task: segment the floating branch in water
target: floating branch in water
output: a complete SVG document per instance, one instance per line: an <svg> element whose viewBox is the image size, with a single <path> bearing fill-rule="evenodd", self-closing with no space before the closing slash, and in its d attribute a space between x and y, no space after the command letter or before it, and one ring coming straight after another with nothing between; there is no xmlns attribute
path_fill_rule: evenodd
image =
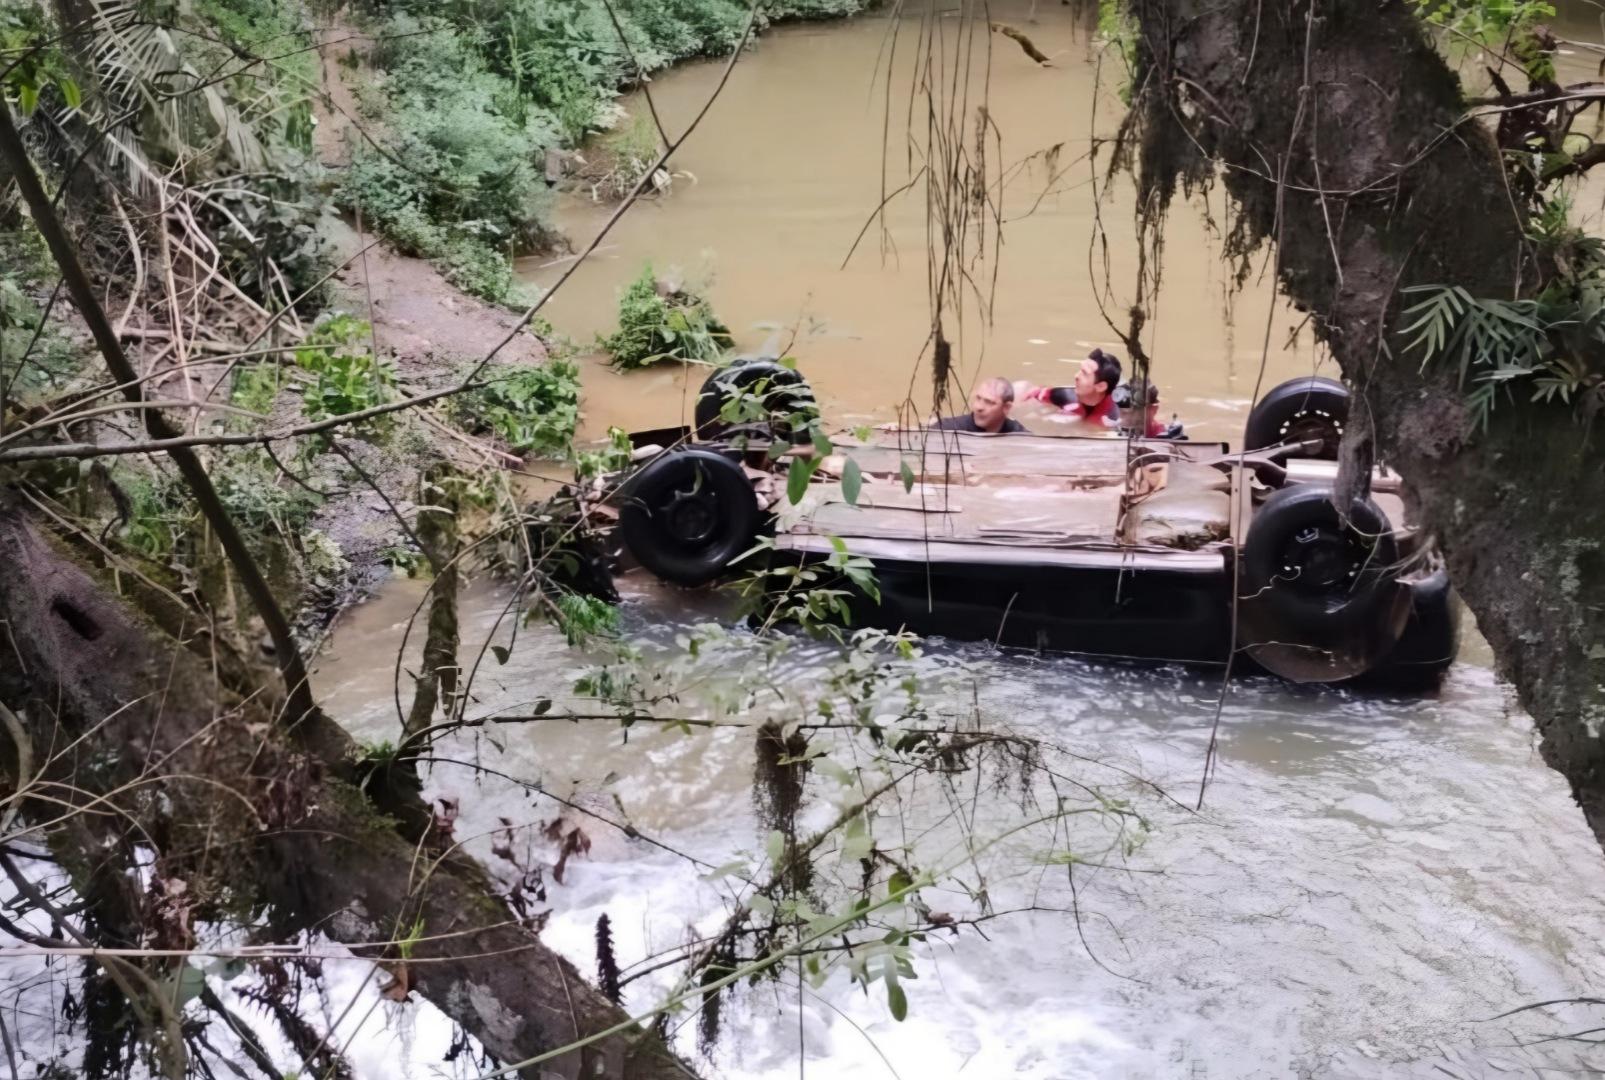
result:
<svg viewBox="0 0 1605 1080"><path fill-rule="evenodd" d="M989 24L991 31L999 33L1016 41L1028 57L1039 64L1046 66L1051 64L1050 57L1040 51L1026 34L1013 27L1002 23L993 22Z"/></svg>

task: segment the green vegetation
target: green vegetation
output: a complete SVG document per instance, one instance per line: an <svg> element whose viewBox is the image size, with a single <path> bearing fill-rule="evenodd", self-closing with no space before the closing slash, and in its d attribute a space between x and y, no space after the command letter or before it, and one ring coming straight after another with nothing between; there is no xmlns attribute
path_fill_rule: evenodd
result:
<svg viewBox="0 0 1605 1080"><path fill-rule="evenodd" d="M1098 18L1097 27L1099 36L1115 46L1125 64L1127 75L1120 92L1123 103L1130 105L1130 73L1135 71L1137 58L1137 24L1122 0L1098 0Z"/></svg>
<svg viewBox="0 0 1605 1080"><path fill-rule="evenodd" d="M1415 334L1409 349L1420 356L1423 364L1451 362L1479 425L1485 430L1502 391L1508 397L1525 385L1533 402L1559 402L1573 406L1588 424L1605 409L1605 243L1569 223L1569 199L1551 198L1529 225L1528 239L1548 269L1546 284L1532 297L1519 299L1477 298L1459 286L1423 286L1405 291L1422 298L1403 313L1412 320L1404 332Z"/></svg>
<svg viewBox="0 0 1605 1080"><path fill-rule="evenodd" d="M231 404L238 408L257 414L268 414L285 382L282 370L278 362L268 361L254 364L242 365L235 373L231 394ZM236 426L247 427L255 423L248 418L235 417L231 420Z"/></svg>
<svg viewBox="0 0 1605 1080"><path fill-rule="evenodd" d="M545 219L545 188L535 163L537 148L557 141L556 121L537 110L514 107L520 97L512 84L487 69L474 39L437 20L425 22L400 6L382 25L390 39L372 57L386 71L380 86L386 149L363 148L355 158L339 197L404 252L438 260L448 279L466 291L500 303L512 298L511 249L532 245L541 238Z"/></svg>
<svg viewBox="0 0 1605 1080"><path fill-rule="evenodd" d="M558 596L554 603L553 618L570 646L582 645L595 638L612 638L618 636L620 612L614 605L595 597L569 592Z"/></svg>
<svg viewBox="0 0 1605 1080"><path fill-rule="evenodd" d="M1556 75L1552 54L1553 42L1546 44L1547 32L1540 33L1540 28L1557 14L1555 7L1544 0L1410 0L1421 18L1431 26L1442 28L1455 37L1474 46L1504 49L1534 84L1554 83Z"/></svg>
<svg viewBox="0 0 1605 1080"><path fill-rule="evenodd" d="M0 276L0 392L2 398L27 400L62 389L80 371L82 353L64 334L59 323L42 323L44 312L13 276Z"/></svg>
<svg viewBox="0 0 1605 1080"><path fill-rule="evenodd" d="M662 147L655 125L647 114L637 113L634 117L599 140L596 146L586 151L587 166L580 173L594 197L616 200L627 197L658 160Z"/></svg>
<svg viewBox="0 0 1605 1080"><path fill-rule="evenodd" d="M1519 32L1556 15L1555 7L1543 0L1409 0L1428 24L1449 28L1481 40L1493 41L1512 31Z"/></svg>
<svg viewBox="0 0 1605 1080"><path fill-rule="evenodd" d="M570 446L578 418L579 370L571 360L555 358L540 366L495 368L485 385L453 398L453 417L470 433L495 435L517 454L562 455Z"/></svg>
<svg viewBox="0 0 1605 1080"><path fill-rule="evenodd" d="M82 101L82 94L60 49L55 47L33 48L53 36L53 28L44 8L27 5L10 4L0 7L0 53L9 58L0 76L0 92L7 101L14 101L24 115L33 113L42 100L53 92L67 108L78 108Z"/></svg>
<svg viewBox="0 0 1605 1080"><path fill-rule="evenodd" d="M282 484L279 480L277 467L264 451L251 450L229 455L221 466L213 470L213 478L221 499L233 518L250 532L259 532L273 527L286 537L294 536L307 524L320 501L315 495L298 486Z"/></svg>
<svg viewBox="0 0 1605 1080"><path fill-rule="evenodd" d="M203 541L197 515L175 473L129 464L116 467L111 475L125 513L118 531L124 545L154 562L169 566L181 552L192 562L199 562L191 548ZM209 470L221 501L248 536L260 542L273 530L295 547L320 500L306 489L281 483L277 466L264 450L242 450L222 458Z"/></svg>
<svg viewBox="0 0 1605 1080"><path fill-rule="evenodd" d="M576 450L573 455L576 477L582 480L604 475L624 469L630 462L633 448L628 432L615 426L609 428L607 445L597 450Z"/></svg>
<svg viewBox="0 0 1605 1080"><path fill-rule="evenodd" d="M370 3L366 13L383 40L370 58L380 73L367 103L368 118L378 122L380 148L361 146L337 197L403 251L437 260L455 285L494 302L519 302L511 271L511 255L542 245L552 234L543 171L546 150L578 147L589 136L612 128L621 116L614 96L640 77L684 58L727 54L740 39L750 8L737 0L620 0L614 5L629 49L621 42L602 0L394 0L385 4ZM629 189L656 155L638 153L656 133L627 128L613 149L618 161L601 189L615 195ZM791 0L766 7L758 26L784 19L834 18L853 14L868 6L865 0Z"/></svg>
<svg viewBox="0 0 1605 1080"><path fill-rule="evenodd" d="M370 346L371 327L366 321L342 314L322 321L295 351L296 362L299 367L315 376L315 380L302 390L304 414L312 420L347 415L381 405L394 398L395 376L391 366L375 357Z"/></svg>
<svg viewBox="0 0 1605 1080"><path fill-rule="evenodd" d="M672 290L661 289L649 263L626 289L620 301L619 330L598 342L610 355L615 366L627 370L643 367L664 359L709 362L717 361L731 345L730 331L717 317L706 300L688 286Z"/></svg>

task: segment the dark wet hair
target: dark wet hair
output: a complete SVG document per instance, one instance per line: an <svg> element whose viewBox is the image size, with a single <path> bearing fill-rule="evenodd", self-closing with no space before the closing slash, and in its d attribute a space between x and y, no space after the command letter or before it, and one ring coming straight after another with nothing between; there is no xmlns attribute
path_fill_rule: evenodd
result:
<svg viewBox="0 0 1605 1080"><path fill-rule="evenodd" d="M1146 384L1146 393L1139 395L1138 388L1128 383L1123 383L1115 388L1112 394L1118 407L1123 410L1135 407L1157 405L1160 400L1160 392L1157 384L1150 382ZM1139 402L1139 397L1146 399Z"/></svg>
<svg viewBox="0 0 1605 1080"><path fill-rule="evenodd" d="M1122 366L1118 358L1095 347L1088 358L1093 360L1098 364L1096 380L1105 383L1107 391L1112 392L1116 386L1120 383L1122 375Z"/></svg>

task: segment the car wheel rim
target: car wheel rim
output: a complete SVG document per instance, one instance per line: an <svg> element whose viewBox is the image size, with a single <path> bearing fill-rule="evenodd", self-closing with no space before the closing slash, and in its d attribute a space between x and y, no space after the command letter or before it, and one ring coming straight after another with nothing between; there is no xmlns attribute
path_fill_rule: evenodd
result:
<svg viewBox="0 0 1605 1080"><path fill-rule="evenodd" d="M1294 590L1308 595L1327 595L1349 591L1359 576L1369 552L1352 534L1321 526L1311 526L1295 534L1284 550L1279 576Z"/></svg>
<svg viewBox="0 0 1605 1080"><path fill-rule="evenodd" d="M1335 452L1343 432L1343 423L1327 410L1305 409L1295 414L1279 427L1279 440L1283 443L1295 443L1319 439L1322 443L1322 452Z"/></svg>
<svg viewBox="0 0 1605 1080"><path fill-rule="evenodd" d="M675 492L675 494L665 509L664 517L670 534L675 540L688 546L705 544L713 535L718 525L717 500L708 492Z"/></svg>

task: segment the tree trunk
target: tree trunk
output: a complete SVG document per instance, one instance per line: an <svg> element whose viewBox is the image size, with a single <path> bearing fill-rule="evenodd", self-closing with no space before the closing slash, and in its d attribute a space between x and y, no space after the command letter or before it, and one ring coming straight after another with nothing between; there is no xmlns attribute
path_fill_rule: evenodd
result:
<svg viewBox="0 0 1605 1080"><path fill-rule="evenodd" d="M0 505L0 699L21 716L37 762L55 753L45 778L92 808L73 820L90 823L94 836L134 835L154 849L154 877L183 883L194 921L267 905L278 927L314 929L353 946L422 936L404 963L397 949L357 948L358 954L387 961L393 977L430 999L502 1061L523 1060L625 1020L625 1016L517 920L484 869L440 838L402 836L394 819L379 815L351 782L351 740L333 724L315 739L291 741L253 694L251 667L211 639L197 616L184 631L163 630L104 589L57 540L35 528L17 509ZM692 1075L654 1037L617 1037L544 1066L543 1076L664 1078ZM98 844L79 843L64 861L82 885L104 859ZM320 760L302 748L339 743L349 748L345 761ZM37 821L62 814L59 801L34 805ZM401 821L429 820L422 807L402 807Z"/></svg>
<svg viewBox="0 0 1605 1080"><path fill-rule="evenodd" d="M1465 122L1460 83L1428 41L1412 6L1392 0L1131 0L1140 35L1133 111L1143 188L1163 203L1181 182L1197 181L1219 166L1238 208L1229 250L1244 252L1265 238L1276 243L1280 285L1329 345L1356 397L1345 452L1345 478L1370 463L1372 448L1402 475L1419 522L1438 538L1454 581L1541 734L1543 759L1566 777L1596 837L1605 839L1605 564L1599 515L1605 506L1605 454L1566 406L1530 404L1525 388L1499 400L1486 431L1474 430L1463 389L1441 370L1424 371L1399 332L1399 290L1416 284L1461 285L1476 297L1513 297L1534 284L1523 227L1492 138L1476 121Z"/></svg>
<svg viewBox="0 0 1605 1080"><path fill-rule="evenodd" d="M415 695L404 726L404 735L416 734L434 722L436 708L443 703L448 716L453 713L457 683L459 634L457 612L459 573L455 560L459 552L458 515L462 509L456 486L447 482L448 473L444 470L423 482L424 493L416 524L417 541L434 577L427 620L427 633L420 672L415 678Z"/></svg>

